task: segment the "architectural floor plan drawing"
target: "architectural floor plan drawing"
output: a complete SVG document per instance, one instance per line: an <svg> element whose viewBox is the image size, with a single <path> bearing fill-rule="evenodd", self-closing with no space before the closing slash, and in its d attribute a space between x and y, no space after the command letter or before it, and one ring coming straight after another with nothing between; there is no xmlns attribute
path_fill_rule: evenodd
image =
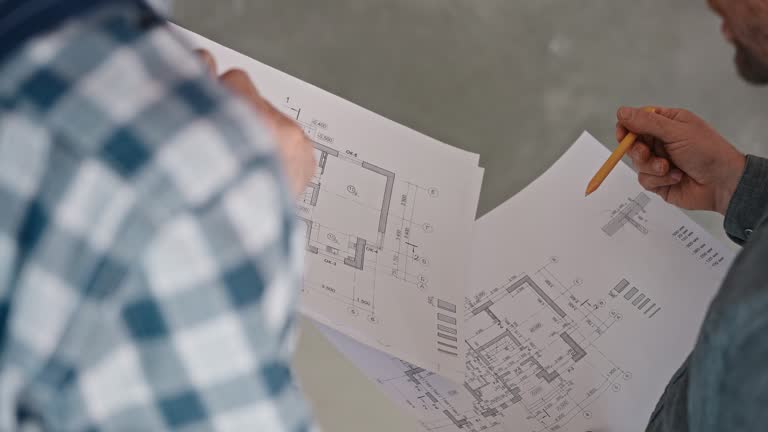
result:
<svg viewBox="0 0 768 432"><path fill-rule="evenodd" d="M389 213L395 182L395 173L365 162L343 155L333 148L313 142L318 163L317 172L299 200L299 217L306 225L307 251L313 254L321 254L336 259L340 257L344 264L359 270L364 270L366 249L380 251L383 247L388 225ZM338 211L356 215L346 227L334 227L322 225L320 221L333 220Z"/></svg>
<svg viewBox="0 0 768 432"><path fill-rule="evenodd" d="M592 404L603 397L614 398L633 378L632 371L624 368L600 350L598 340L616 329L632 307L611 295L607 288L601 298L581 298L582 280L577 278L563 285L557 272L559 257L551 257L547 263L532 274L519 274L493 289L479 293L465 303L465 317L469 331L464 347L467 351L467 370L464 382L460 384L398 359L372 350L350 347L353 342L326 328L320 328L340 350L359 364L375 364L377 369L369 369L371 376L385 392L399 399L415 413L425 431L542 431L567 430L567 424L589 422L593 417Z"/></svg>
<svg viewBox="0 0 768 432"><path fill-rule="evenodd" d="M432 289L432 263L429 245L435 235L435 229L445 217L439 217L436 222L424 218L427 214L439 215L442 207L439 187L423 186L401 178L396 172L362 159L357 152L346 149L343 153L332 146L336 139L330 132L328 123L316 120L308 121L303 116L308 110L298 107L287 97L283 107L304 129L313 142L317 164L315 176L299 198L297 204L297 215L304 225L306 257L306 271L303 291L306 297L343 317L360 323L376 331L391 319L400 319L393 313L399 306L389 291L396 288L423 298L422 308L433 311L428 315L435 323L424 326L432 340L421 348L432 349L437 356L447 359L427 369L446 372L446 364L457 363L464 355L457 342L461 336L459 301L451 294ZM389 340L379 336L375 345L391 348Z"/></svg>
<svg viewBox="0 0 768 432"><path fill-rule="evenodd" d="M423 431L457 432L636 431L644 428L660 394L693 345L709 301L716 291L733 253L702 230L684 214L639 189L632 171L621 164L598 192L585 200L581 183L570 181L575 178L589 179L609 153L605 148L586 133L551 169L522 192L479 220L475 227L471 281L463 307L466 339L457 341L466 352L466 374L462 381L453 381L404 360L364 346L327 328L320 328L341 352L353 361L377 386L416 418ZM644 232L629 224L642 211ZM613 235L606 232L606 223L617 227ZM606 218L605 208L621 210Z"/></svg>
<svg viewBox="0 0 768 432"><path fill-rule="evenodd" d="M464 353L459 344L465 337L461 318L466 272L471 252L469 248L482 177L478 156L446 145L383 118L301 81L180 28L197 45L209 49L216 57L220 68L240 67L250 74L262 95L301 126L314 147L317 164L314 178L296 200L296 209L302 230L305 255L301 309L306 316L330 326L360 342L377 348L424 368L461 381L464 371Z"/></svg>

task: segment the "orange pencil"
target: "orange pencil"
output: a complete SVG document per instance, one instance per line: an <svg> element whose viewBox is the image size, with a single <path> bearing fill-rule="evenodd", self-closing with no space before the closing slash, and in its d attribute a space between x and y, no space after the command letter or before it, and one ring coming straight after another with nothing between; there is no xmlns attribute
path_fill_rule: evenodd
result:
<svg viewBox="0 0 768 432"><path fill-rule="evenodd" d="M595 191L596 191L626 153L632 147L638 137L635 133L629 132L616 149L598 171L588 184L585 195L588 196ZM644 111L655 113L657 108L648 107Z"/></svg>

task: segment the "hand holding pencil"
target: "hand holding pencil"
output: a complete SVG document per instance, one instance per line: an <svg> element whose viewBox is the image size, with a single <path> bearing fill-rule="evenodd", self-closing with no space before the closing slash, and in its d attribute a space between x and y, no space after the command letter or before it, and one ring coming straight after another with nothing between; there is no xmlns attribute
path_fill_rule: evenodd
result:
<svg viewBox="0 0 768 432"><path fill-rule="evenodd" d="M631 157L638 174L638 181L645 189L658 194L669 203L685 209L718 211L724 215L745 168L746 157L701 118L686 110L657 107L645 109L622 107L617 114L617 139L623 142L594 178L587 191L594 192L625 153Z"/></svg>
<svg viewBox="0 0 768 432"><path fill-rule="evenodd" d="M635 143L637 136L634 132L628 132L619 144L619 145L591 180L588 185L584 196L588 196L598 189L618 163L631 148ZM649 113L655 113L656 109L652 107L648 107L643 110Z"/></svg>

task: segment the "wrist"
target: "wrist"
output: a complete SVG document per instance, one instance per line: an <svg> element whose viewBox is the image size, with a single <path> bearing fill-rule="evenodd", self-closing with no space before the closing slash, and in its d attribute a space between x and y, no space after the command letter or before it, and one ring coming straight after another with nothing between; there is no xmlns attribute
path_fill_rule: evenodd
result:
<svg viewBox="0 0 768 432"><path fill-rule="evenodd" d="M719 213L725 216L731 201L745 170L747 159L745 155L738 151L734 151L733 155L729 158L720 180L716 186L715 201L715 210Z"/></svg>

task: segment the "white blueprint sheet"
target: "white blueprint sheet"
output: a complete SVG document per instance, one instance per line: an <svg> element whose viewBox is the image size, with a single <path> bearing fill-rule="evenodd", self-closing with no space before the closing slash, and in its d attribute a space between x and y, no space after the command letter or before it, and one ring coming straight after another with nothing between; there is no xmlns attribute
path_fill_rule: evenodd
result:
<svg viewBox="0 0 768 432"><path fill-rule="evenodd" d="M387 394L417 418L425 431L504 431L633 432L643 430L661 393L694 344L705 311L732 260L732 253L681 212L638 187L634 174L625 164L620 164L597 193L585 199L583 188L610 152L586 133L548 172L519 194L476 222L473 252L473 268L465 311L466 325L467 373L463 385L359 344L322 326L329 339Z"/></svg>
<svg viewBox="0 0 768 432"><path fill-rule="evenodd" d="M307 235L304 282L301 307L304 314L369 345L460 381L464 371L464 351L457 345L438 338L438 324L451 329L459 337L463 336L462 320L464 279L469 263L469 245L480 191L482 171L478 166L479 156L446 145L370 112L333 95L195 34L178 28L196 46L204 47L214 53L221 72L233 67L242 68L251 76L260 92L278 108L296 120L314 143L318 166L315 178L298 200L297 211Z"/></svg>

